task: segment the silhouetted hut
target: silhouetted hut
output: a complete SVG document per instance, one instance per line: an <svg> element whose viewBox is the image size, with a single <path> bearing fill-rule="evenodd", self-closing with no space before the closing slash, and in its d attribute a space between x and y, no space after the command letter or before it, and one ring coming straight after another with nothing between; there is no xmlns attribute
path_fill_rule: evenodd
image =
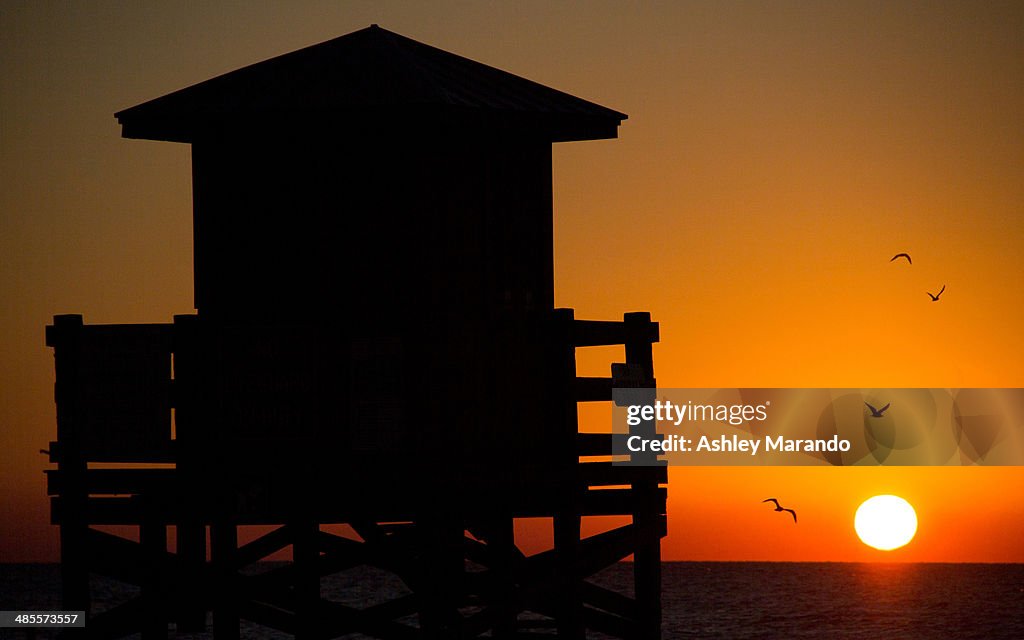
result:
<svg viewBox="0 0 1024 640"><path fill-rule="evenodd" d="M210 428L232 431L242 439L300 440L299 465L306 469L310 450L330 452L324 466L357 452L364 463L383 451L391 480L412 462L419 467L409 478L452 479L457 487L492 492L497 484L538 481L550 471L551 408L544 326L553 307L552 200L551 143L615 137L623 114L374 26L249 66L116 113L125 137L191 143L193 157L195 300L200 319L234 327L241 339L223 376L239 401ZM267 379L296 376L293 402L267 402ZM282 346L282 333L260 337L260 327L297 326L293 342L310 343L310 353ZM284 462L279 442L269 449L279 470Z"/></svg>
<svg viewBox="0 0 1024 640"><path fill-rule="evenodd" d="M622 344L626 361L612 369L630 386L655 387L651 349L659 328L644 312L613 322L575 320L570 309L553 309L552 142L615 138L623 114L374 26L226 74L117 113L123 136L193 145L195 315L176 317L173 325L85 325L80 316L58 316L46 334L56 356L57 442L51 443L53 519L61 528L63 597L66 609L89 610L91 571L140 585L140 598L90 618L90 633L103 638L141 630L146 638L165 638L169 620L183 629L202 629L211 610L217 638L238 638L240 617L312 639L359 632L385 638L515 637L538 622L518 619L520 611L543 615L562 637L581 638L587 628L622 637L657 638L660 630L660 537L665 534L665 468L611 464L613 435L580 433L576 402L611 400L613 377L576 377L575 348ZM413 593L361 609L321 598L320 577L363 564L393 572ZM528 516L552 519L553 549L526 557L515 544L514 521ZM635 558L635 598L587 582L585 578L630 555ZM242 569L290 545L294 565L256 577ZM621 515L615 528L583 538L583 516ZM138 525L138 543L95 529L94 525ZM238 545L239 525L279 526L248 544ZM348 524L358 536L331 534L321 524ZM176 527L177 549L167 550L169 526ZM166 463L161 469L118 463ZM470 575L467 560L484 569ZM212 559L205 558L208 527Z"/></svg>

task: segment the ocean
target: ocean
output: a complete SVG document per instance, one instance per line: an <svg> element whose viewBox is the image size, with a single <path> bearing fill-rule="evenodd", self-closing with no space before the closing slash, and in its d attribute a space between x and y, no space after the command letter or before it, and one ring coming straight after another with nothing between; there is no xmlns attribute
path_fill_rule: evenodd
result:
<svg viewBox="0 0 1024 640"><path fill-rule="evenodd" d="M893 564L709 562L666 562L663 566L663 638L670 639L772 640L776 639L875 640L899 639L1024 640L1024 564ZM59 610L59 568L55 565L0 565L0 610ZM383 593L402 588L383 574L352 571L325 579L322 586L325 597L349 603L368 602ZM96 608L106 608L126 594L124 586L94 577ZM624 591L630 583L631 565L622 563L599 574L597 581ZM266 639L291 637L254 626L245 626L242 637ZM56 635L42 632L32 637L22 630L0 629L0 638L50 638ZM173 634L171 638L207 640L208 634ZM344 636L356 640L363 636Z"/></svg>

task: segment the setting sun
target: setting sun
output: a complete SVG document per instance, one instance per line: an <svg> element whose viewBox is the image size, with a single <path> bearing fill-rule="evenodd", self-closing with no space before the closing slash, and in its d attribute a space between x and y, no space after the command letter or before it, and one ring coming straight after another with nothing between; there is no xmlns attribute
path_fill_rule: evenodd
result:
<svg viewBox="0 0 1024 640"><path fill-rule="evenodd" d="M904 546L912 540L917 530L917 516L912 506L903 498L892 495L877 495L862 503L855 514L854 527L860 539L867 545L883 551L889 551Z"/></svg>

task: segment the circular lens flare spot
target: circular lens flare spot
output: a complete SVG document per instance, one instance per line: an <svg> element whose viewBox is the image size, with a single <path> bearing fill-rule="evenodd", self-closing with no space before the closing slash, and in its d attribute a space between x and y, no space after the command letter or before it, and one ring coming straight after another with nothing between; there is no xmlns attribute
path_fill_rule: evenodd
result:
<svg viewBox="0 0 1024 640"><path fill-rule="evenodd" d="M912 540L917 530L917 516L912 506L903 498L893 495L877 495L863 502L856 511L854 525L857 534L864 543L879 550L889 551L904 546Z"/></svg>

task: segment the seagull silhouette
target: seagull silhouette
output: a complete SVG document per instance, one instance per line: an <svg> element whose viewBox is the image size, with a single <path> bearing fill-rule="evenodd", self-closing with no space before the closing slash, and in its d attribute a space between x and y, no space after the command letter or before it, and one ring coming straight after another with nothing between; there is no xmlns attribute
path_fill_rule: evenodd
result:
<svg viewBox="0 0 1024 640"><path fill-rule="evenodd" d="M912 261L910 255L906 253L900 253L893 256L890 260L890 262L894 261L899 258L906 258L909 264L912 264Z"/></svg>
<svg viewBox="0 0 1024 640"><path fill-rule="evenodd" d="M797 521L797 516L795 511L791 509L782 507L776 498L771 498L761 501L764 502L773 502L775 505L775 512L789 512L792 516L795 524Z"/></svg>
<svg viewBox="0 0 1024 640"><path fill-rule="evenodd" d="M930 296L932 302L934 302L938 301L940 296L941 296L944 291L946 287L944 284L938 293L933 295L929 292L925 292Z"/></svg>
<svg viewBox="0 0 1024 640"><path fill-rule="evenodd" d="M888 409L891 403L888 403L880 409L877 409L869 403L865 402L865 405L870 409L871 413L871 417L878 418L883 417L884 412Z"/></svg>

